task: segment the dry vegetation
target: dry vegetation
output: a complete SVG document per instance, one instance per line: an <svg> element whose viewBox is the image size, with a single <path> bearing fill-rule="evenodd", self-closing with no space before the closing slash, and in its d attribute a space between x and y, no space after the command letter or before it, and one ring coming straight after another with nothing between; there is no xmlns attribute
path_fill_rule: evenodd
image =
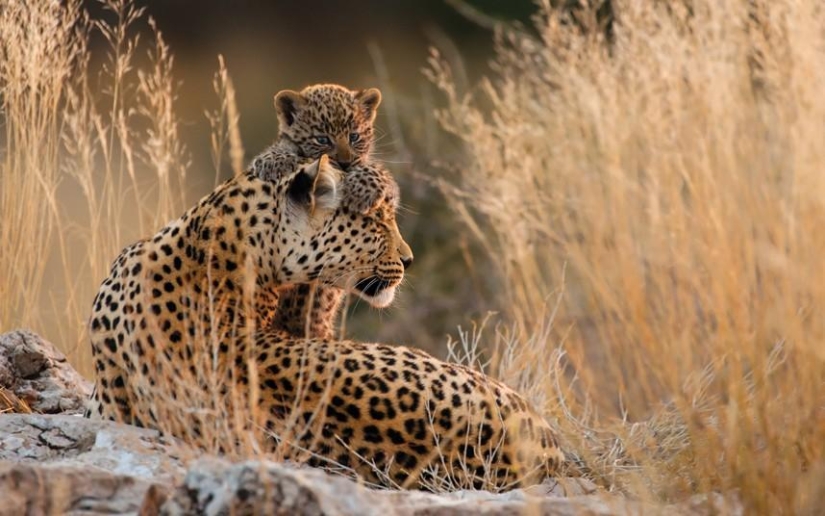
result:
<svg viewBox="0 0 825 516"><path fill-rule="evenodd" d="M565 436L595 475L616 488L668 498L698 492L738 490L751 509L767 514L814 512L825 500L825 401L825 329L821 315L825 301L824 236L819 230L825 221L822 128L825 123L825 12L819 2L711 0L677 2L613 2L616 19L606 39L593 10L582 8L573 17L559 14L544 2L533 31L500 30L495 75L467 96L456 94L448 65L435 53L428 72L448 97L449 106L439 114L445 127L465 141L466 159L455 166L458 180L443 187L456 212L493 258L511 331L499 334L504 361L498 374L533 372L527 386L542 390L547 412L556 416Z"/></svg>
<svg viewBox="0 0 825 516"><path fill-rule="evenodd" d="M3 1L0 11L0 88L4 134L0 182L0 300L0 331L22 326L36 328L63 347L83 374L91 374L90 352L85 327L91 300L115 255L128 243L148 234L183 211L183 182L185 178L185 151L179 137L173 106L175 81L172 76L172 56L149 18L154 40L141 45L131 30L136 23L148 23L143 11L125 0L105 2L105 19L90 20L77 0L32 2ZM105 37L107 55L93 56L88 47L91 35ZM99 73L90 72L90 61L98 60ZM138 59L144 63L140 69L134 65Z"/></svg>
<svg viewBox="0 0 825 516"><path fill-rule="evenodd" d="M450 66L435 53L427 72L447 97L439 120L464 143L463 161L448 165L456 180L439 183L462 225L491 257L505 323L462 334L458 358L486 368L530 395L560 427L567 446L578 454L583 471L610 489L656 500L677 500L694 493L736 492L751 510L763 513L814 513L825 501L825 346L825 271L820 263L825 250L825 184L822 130L825 119L825 11L816 0L690 0L671 2L613 1L615 21L607 31L588 7L563 15L542 1L534 28L497 30L496 75L466 94L454 86ZM0 187L0 331L31 325L60 342L84 372L90 373L85 317L100 278L124 244L149 233L182 211L186 155L176 131L171 53L157 32L145 62L129 29L144 14L123 0L111 0L106 21L88 21L76 0L2 3L0 11L0 91L4 132ZM235 171L244 160L229 78L222 65L214 83L222 105L211 116L216 174L227 142ZM89 33L102 33L110 45L102 75L91 74ZM204 421L216 425L216 435L249 425L215 418L220 406L202 408ZM239 452L255 453L254 442L241 439ZM253 394L237 403L255 413Z"/></svg>

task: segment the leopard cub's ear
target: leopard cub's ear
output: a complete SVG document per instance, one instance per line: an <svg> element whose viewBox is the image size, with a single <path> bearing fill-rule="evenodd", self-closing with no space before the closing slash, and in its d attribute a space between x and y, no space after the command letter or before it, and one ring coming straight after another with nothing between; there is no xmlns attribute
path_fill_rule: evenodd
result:
<svg viewBox="0 0 825 516"><path fill-rule="evenodd" d="M366 116L369 118L370 122L373 122L377 114L377 109L382 99L380 90L376 88L368 88L370 89L360 90L354 97L363 110Z"/></svg>
<svg viewBox="0 0 825 516"><path fill-rule="evenodd" d="M323 155L318 160L303 167L299 173L293 179L288 191L288 195L293 202L305 208L312 214L320 210L335 210L339 206L341 199L340 192L341 172L330 163L328 155Z"/></svg>
<svg viewBox="0 0 825 516"><path fill-rule="evenodd" d="M306 103L306 99L299 93L292 90L282 90L275 95L274 102L280 124L283 129L290 126L296 121L297 113Z"/></svg>

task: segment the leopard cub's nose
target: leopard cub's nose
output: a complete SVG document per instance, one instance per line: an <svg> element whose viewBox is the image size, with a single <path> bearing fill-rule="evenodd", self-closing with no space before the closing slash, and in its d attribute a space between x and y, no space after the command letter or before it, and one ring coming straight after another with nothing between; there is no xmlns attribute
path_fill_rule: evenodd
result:
<svg viewBox="0 0 825 516"><path fill-rule="evenodd" d="M351 162L349 161L337 161L337 163L342 170L344 171L348 171L349 167L351 166Z"/></svg>

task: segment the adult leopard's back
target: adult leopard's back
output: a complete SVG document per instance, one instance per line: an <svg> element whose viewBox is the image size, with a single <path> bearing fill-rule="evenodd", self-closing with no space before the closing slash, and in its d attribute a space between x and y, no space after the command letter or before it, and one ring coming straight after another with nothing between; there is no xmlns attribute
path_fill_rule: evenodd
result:
<svg viewBox="0 0 825 516"><path fill-rule="evenodd" d="M349 468L371 483L393 487L433 489L437 491L466 488L503 490L535 483L555 474L565 459L552 428L513 389L468 367L439 360L422 351L401 346L318 340L295 341L274 330L260 334L256 341L257 376L271 389L260 401L260 411L274 416L268 420L268 429L281 439L278 448L285 456L304 458L311 464L333 468Z"/></svg>

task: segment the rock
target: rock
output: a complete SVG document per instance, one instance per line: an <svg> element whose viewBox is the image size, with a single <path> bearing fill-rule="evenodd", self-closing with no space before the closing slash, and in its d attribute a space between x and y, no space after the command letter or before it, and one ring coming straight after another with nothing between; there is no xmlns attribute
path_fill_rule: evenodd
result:
<svg viewBox="0 0 825 516"><path fill-rule="evenodd" d="M329 474L319 470L288 467L282 464L263 461L251 461L234 464L216 459L202 459L193 464L184 481L160 507L160 514L169 516L243 514L289 514L315 516L349 515L378 516L457 516L482 514L519 516L524 514L549 515L684 514L680 509L654 506L603 494L590 494L566 498L552 493L553 486L545 486L546 491L541 495L522 490L516 490L501 494L478 491L462 491L442 495L415 491L373 490L346 478Z"/></svg>
<svg viewBox="0 0 825 516"><path fill-rule="evenodd" d="M93 386L73 369L65 356L50 343L28 330L16 330L0 335L0 411L27 412L31 411L44 414L69 413L79 413L84 410Z"/></svg>
<svg viewBox="0 0 825 516"><path fill-rule="evenodd" d="M67 466L59 467L45 467L32 464L20 464L5 462L0 464L0 490L3 494L3 502L0 508L1 515L86 514L132 514L137 513L151 483L131 476L114 474L103 470Z"/></svg>
<svg viewBox="0 0 825 516"><path fill-rule="evenodd" d="M196 453L165 438L157 432L104 421L92 421L76 416L56 415L13 414L0 417L0 492L3 496L0 514L61 514L74 512L88 514L135 514L147 501L147 493L152 492L156 497L168 490L183 478L185 470L181 460L174 458L183 452Z"/></svg>
<svg viewBox="0 0 825 516"><path fill-rule="evenodd" d="M194 464L181 486L176 489L172 497L161 506L161 515L185 515L196 514L211 515L234 514L293 514L316 515L339 514L388 515L395 514L387 502L377 499L374 493L341 476L332 476L320 470L294 469L276 463L252 461L234 464L215 459L202 459Z"/></svg>
<svg viewBox="0 0 825 516"><path fill-rule="evenodd" d="M62 415L11 414L0 417L0 461L7 461L84 468L93 468L161 482L170 482L183 477L185 469L181 461L175 458L187 450L184 446L160 435L157 431L138 428L106 421L89 420L78 416Z"/></svg>

